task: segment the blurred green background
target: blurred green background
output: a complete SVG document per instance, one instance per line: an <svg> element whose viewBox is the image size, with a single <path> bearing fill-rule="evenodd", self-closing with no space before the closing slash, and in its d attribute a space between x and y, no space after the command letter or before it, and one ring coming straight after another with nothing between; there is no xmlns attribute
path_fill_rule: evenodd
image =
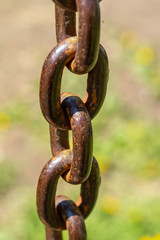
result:
<svg viewBox="0 0 160 240"><path fill-rule="evenodd" d="M110 77L107 98L100 112L93 121L94 141L94 155L97 159L101 168L102 182L98 202L93 212L86 221L88 240L143 240L160 240L160 123L160 50L159 46L160 38L159 24L160 20L160 0L126 0L118 1L107 0L100 3L102 12L101 19L101 42L108 54L110 63ZM0 2L0 27L1 31L0 40L0 58L1 62L0 75L0 215L0 240L25 240L32 239L36 240L45 239L44 225L38 219L35 202L37 181L41 170L47 161L51 158L48 125L42 116L39 105L39 78L42 65L49 52L56 44L55 37L54 6L52 1L36 0L9 0ZM63 89L78 94L83 97L86 86L86 76L73 75L66 70L63 76ZM79 186L70 186L61 180L59 184L58 193L66 195L75 200L79 192Z"/></svg>

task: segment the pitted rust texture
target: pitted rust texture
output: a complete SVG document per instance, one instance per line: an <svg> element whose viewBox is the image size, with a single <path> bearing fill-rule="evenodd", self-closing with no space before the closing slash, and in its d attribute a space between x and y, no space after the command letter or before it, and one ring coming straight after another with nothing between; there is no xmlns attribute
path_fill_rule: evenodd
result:
<svg viewBox="0 0 160 240"><path fill-rule="evenodd" d="M54 1L56 3L56 7L57 5L64 9L72 11L77 11L77 7L76 0L51 0ZM98 1L100 2L102 0Z"/></svg>
<svg viewBox="0 0 160 240"><path fill-rule="evenodd" d="M73 11L77 11L76 0L66 0L68 1L64 0L52 0L56 3L56 7L58 5L60 7L67 10Z"/></svg>
<svg viewBox="0 0 160 240"><path fill-rule="evenodd" d="M90 173L92 164L93 148L93 144L92 127L90 117L84 103L83 102L79 97L70 93L63 93L62 96L62 107L65 111L67 114L71 127L73 139L73 158L72 162L71 167L65 178L67 182L69 182L73 184L79 184L85 181L88 177Z"/></svg>
<svg viewBox="0 0 160 240"><path fill-rule="evenodd" d="M99 111L104 101L107 89L108 78L109 72L107 55L103 47L99 44L100 22L99 4L98 0L54 0L56 4L56 32L58 44L50 53L46 59L42 71L40 85L40 104L43 115L49 124L50 132L51 149L53 157L45 166L42 171L39 178L37 190L37 210L40 218L46 227L46 240L62 240L62 230L67 229L70 240L86 240L87 238L84 220L91 212L96 202L98 194L101 178L98 164L96 160L93 156L93 143L91 119L93 119ZM74 73L81 74L88 73L86 92L83 101L73 93L61 93L61 84L63 72L65 65ZM76 203L64 196L56 196L56 192L58 181L61 175L65 181L74 184L81 184L80 195ZM70 149L68 135L68 130L72 130L73 142L73 149ZM76 10L78 10L78 38L76 35Z"/></svg>
<svg viewBox="0 0 160 240"><path fill-rule="evenodd" d="M77 41L77 37L73 37L64 40L53 49L48 56L45 61L42 72L41 76L40 89L40 103L42 112L47 121L52 125L58 128L65 129L71 129L69 121L61 106L60 91L61 93L61 82L62 78L63 70L65 66L74 56L76 51ZM106 93L107 88L108 76L109 72L108 65L108 61L106 53L103 47L100 44L98 60L94 68L88 74L86 94L84 100L83 100L92 120L100 109L104 101Z"/></svg>
<svg viewBox="0 0 160 240"><path fill-rule="evenodd" d="M58 214L55 202L56 202L56 190L58 182L59 177L63 175L66 171L70 169L73 156L72 150L65 150L61 152L55 157L51 159L46 165L42 171L39 180L37 190L37 210L40 218L45 225L55 230L62 230L66 228L64 223ZM76 205L80 210L84 218L88 216L92 210L95 204L97 199L100 182L101 181L99 168L96 160L93 157L93 162L92 167L89 178L81 185L81 192Z"/></svg>
<svg viewBox="0 0 160 240"><path fill-rule="evenodd" d="M84 219L79 209L73 201L63 196L57 196L56 201L57 210L59 214L62 218L65 223L66 227L66 228L68 231L69 238L70 240L74 239L79 240L86 240L87 238L86 234L86 230L85 226Z"/></svg>
<svg viewBox="0 0 160 240"><path fill-rule="evenodd" d="M86 240L87 238L86 234L86 230L85 226L84 219L79 209L73 201L68 198L64 196L57 196L56 201L56 206L58 213L61 217L65 225L65 228L68 230L69 240L75 239L78 240ZM61 231L56 231L51 228L47 227L46 228L46 235L47 239L53 239L62 240L62 235Z"/></svg>
<svg viewBox="0 0 160 240"><path fill-rule="evenodd" d="M61 130L52 126L53 125L49 125L50 129L50 133L51 147L52 155L55 156L60 152L64 150L69 149L68 133L69 132L65 130Z"/></svg>
<svg viewBox="0 0 160 240"><path fill-rule="evenodd" d="M100 29L100 15L99 2L96 0L76 0L76 3L78 11L79 26L78 29L78 40L76 52L75 57L69 65L69 69L73 72L79 74L84 74L89 72L93 68L97 61L99 49ZM59 7L56 11L56 30L57 38L58 42L63 40L67 38L67 36L74 36L76 29L75 31L76 26L74 18L74 12L65 10Z"/></svg>
<svg viewBox="0 0 160 240"><path fill-rule="evenodd" d="M50 228L46 226L46 239L53 240L62 240L62 231L56 231L51 228Z"/></svg>
<svg viewBox="0 0 160 240"><path fill-rule="evenodd" d="M76 13L68 10L63 9L56 5L55 7L56 25L56 34L58 43L60 43L62 41L67 38L76 36Z"/></svg>

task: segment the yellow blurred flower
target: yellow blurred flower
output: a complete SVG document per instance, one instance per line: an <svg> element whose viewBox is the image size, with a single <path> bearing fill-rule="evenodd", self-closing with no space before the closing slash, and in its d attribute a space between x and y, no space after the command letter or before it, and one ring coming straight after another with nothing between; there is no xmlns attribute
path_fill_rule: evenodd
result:
<svg viewBox="0 0 160 240"><path fill-rule="evenodd" d="M130 31L127 31L123 32L120 36L120 42L123 47L128 50L130 50L136 47L138 42L138 38L136 34L134 32Z"/></svg>
<svg viewBox="0 0 160 240"><path fill-rule="evenodd" d="M145 236L139 239L142 240L151 240L153 238L149 236Z"/></svg>
<svg viewBox="0 0 160 240"><path fill-rule="evenodd" d="M152 62L153 62L155 58L155 54L153 49L149 46L145 45L147 46L143 46L138 48L137 49L135 53L135 60L136 60L138 64L145 66L152 64Z"/></svg>
<svg viewBox="0 0 160 240"><path fill-rule="evenodd" d="M155 235L153 238L152 236L152 240L160 240L160 234Z"/></svg>
<svg viewBox="0 0 160 240"><path fill-rule="evenodd" d="M9 115L8 114L4 112L0 112L0 131L3 131L8 130L11 124L11 120Z"/></svg>
<svg viewBox="0 0 160 240"><path fill-rule="evenodd" d="M101 207L103 211L109 215L116 215L120 210L120 201L116 198L112 196L105 196L102 201L102 203Z"/></svg>
<svg viewBox="0 0 160 240"><path fill-rule="evenodd" d="M152 237L150 236L145 236L139 239L142 240L160 240L160 234L158 234Z"/></svg>

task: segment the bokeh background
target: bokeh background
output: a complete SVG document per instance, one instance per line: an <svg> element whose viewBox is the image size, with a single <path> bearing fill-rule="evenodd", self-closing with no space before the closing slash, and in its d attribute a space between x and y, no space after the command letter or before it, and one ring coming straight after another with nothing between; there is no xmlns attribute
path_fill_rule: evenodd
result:
<svg viewBox="0 0 160 240"><path fill-rule="evenodd" d="M89 240L154 240L160 239L160 115L160 32L159 28L160 16L160 0L107 0L101 2L101 42L108 54L110 63L110 77L107 97L100 112L93 121L94 139L94 154L100 165L102 180L98 202L93 212L86 221ZM51 158L48 125L42 116L39 105L39 79L43 62L50 51L56 44L54 14L54 5L52 1L36 0L9 0L0 2L0 59L1 63L0 72L0 240L25 240L32 239L36 240L45 239L44 225L39 221L36 211L36 187L39 174L46 162ZM63 78L63 89L83 96L86 88L86 76L73 75L66 69ZM60 181L58 192L68 196L75 200L79 192L79 186L69 186L64 181Z"/></svg>

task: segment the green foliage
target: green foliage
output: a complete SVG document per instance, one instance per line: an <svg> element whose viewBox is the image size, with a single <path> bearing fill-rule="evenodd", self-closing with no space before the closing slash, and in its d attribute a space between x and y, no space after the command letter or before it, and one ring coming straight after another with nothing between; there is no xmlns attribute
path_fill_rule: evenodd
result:
<svg viewBox="0 0 160 240"><path fill-rule="evenodd" d="M107 127L103 135L99 136L95 143L95 151L98 156L101 152L106 155L106 158L109 157L111 162L113 163L115 167L119 168L124 171L129 172L133 172L143 177L160 177L160 160L159 155L160 157L159 139L160 129L159 125L154 125L143 122L137 121L119 121L112 119L112 120Z"/></svg>
<svg viewBox="0 0 160 240"><path fill-rule="evenodd" d="M129 205L125 204L122 200L122 210L115 215L112 216L108 215L97 207L90 218L86 221L87 223L88 235L88 239L111 240L117 239L124 240L135 240L147 234L152 235L156 233L155 229L159 230L158 226L160 223L159 215L160 211L159 199L156 199L148 201L144 201L143 203L137 203L136 199L131 199ZM134 204L133 206L130 204Z"/></svg>
<svg viewBox="0 0 160 240"><path fill-rule="evenodd" d="M11 187L13 187L16 182L16 178L18 177L16 167L13 163L9 162L8 162L4 160L5 161L0 162L0 195L7 193Z"/></svg>
<svg viewBox="0 0 160 240"><path fill-rule="evenodd" d="M120 84L119 75L123 78L124 62L134 74L142 79L141 83L148 87L152 97L159 96L160 90L160 79L159 64L156 58L156 51L150 47L143 46L139 43L136 35L130 32L125 32L120 38L120 42L117 41L117 35L113 40L119 55L118 59L123 59L122 63L117 60L115 64L117 73L114 76L111 72L110 78L108 94L102 109L93 121L94 145L94 155L99 163L102 175L102 186L98 204L92 214L86 221L88 236L88 240L129 240L139 240L144 236L153 236L158 234L160 222L160 210L159 197L157 185L159 186L160 174L160 127L158 122L150 118L143 117L143 108L141 118L132 107L132 103L127 105L114 86ZM6 195L10 196L18 193L16 201L20 201L17 212L14 208L15 201L10 201L12 211L7 208L5 215L9 215L0 227L0 240L22 240L35 239L33 240L45 239L45 230L44 226L40 221L37 215L36 208L35 197L30 197L30 193L25 195L21 195L21 191L25 184L29 189L32 188L31 183L18 184L18 173L15 165L4 160L0 162L0 196L5 199ZM42 115L37 107L38 102L33 102L28 99L26 100L16 99L13 102L1 107L0 116L0 141L2 141L10 134L9 129L18 129L29 132L28 142L30 144L33 136L36 152L40 145L49 144L48 133L48 125L42 117ZM68 91L73 92L79 95L83 98L85 94L86 80L87 76L79 76L73 75L67 70L65 70L62 91ZM60 187L60 191L65 195L65 187ZM148 189L147 195L143 190L143 187ZM64 232L65 239L68 239L67 235L67 231ZM37 96L37 87L34 92ZM33 87L38 84L34 82Z"/></svg>
<svg viewBox="0 0 160 240"><path fill-rule="evenodd" d="M139 239L143 236L148 235L152 235L156 234L159 228L160 220L159 218L160 210L159 200L157 199L144 200L143 202L140 202L135 199L130 199L128 204L125 198L125 202L122 198L121 203L121 210L114 215L109 215L100 207L101 205L100 201L91 215L86 221L86 226L87 230L88 240L94 239L105 240L112 240L116 239L125 240L135 240ZM37 240L41 239L45 239L45 229L43 224L39 220L37 215L35 206L35 202L33 198L29 198L27 202L22 205L20 213L16 217L17 220L15 221L14 226L10 226L9 231L0 231L0 240L6 240L12 237L13 240L24 240L33 239ZM63 234L66 240L68 239L67 230Z"/></svg>

